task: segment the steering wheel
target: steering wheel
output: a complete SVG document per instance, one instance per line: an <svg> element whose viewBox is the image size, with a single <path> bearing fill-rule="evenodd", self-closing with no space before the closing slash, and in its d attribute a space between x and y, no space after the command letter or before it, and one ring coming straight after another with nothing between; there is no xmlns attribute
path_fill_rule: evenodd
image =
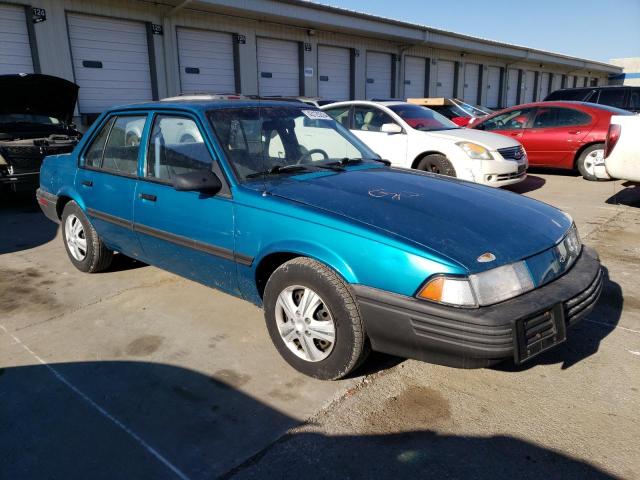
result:
<svg viewBox="0 0 640 480"><path fill-rule="evenodd" d="M317 153L322 155L324 157L323 160L329 160L329 156L325 150L319 148L315 148L302 153L297 163L298 164L306 163L306 159L310 159L312 155Z"/></svg>

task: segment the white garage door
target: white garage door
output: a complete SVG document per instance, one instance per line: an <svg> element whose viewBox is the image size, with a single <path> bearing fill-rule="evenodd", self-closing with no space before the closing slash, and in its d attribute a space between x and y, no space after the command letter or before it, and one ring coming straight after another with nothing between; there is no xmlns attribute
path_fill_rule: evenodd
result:
<svg viewBox="0 0 640 480"><path fill-rule="evenodd" d="M550 74L546 72L540 73L539 82L539 94L538 98L541 102L549 93L549 86Z"/></svg>
<svg viewBox="0 0 640 480"><path fill-rule="evenodd" d="M4 5L0 5L0 74L33 73L33 66L24 8L15 6Z"/></svg>
<svg viewBox="0 0 640 480"><path fill-rule="evenodd" d="M567 76L565 88L571 88L575 87L575 85L576 77L573 75L568 75L570 76Z"/></svg>
<svg viewBox="0 0 640 480"><path fill-rule="evenodd" d="M551 90L552 92L561 88L562 82L562 74L558 73L554 74L553 75L552 84L552 88Z"/></svg>
<svg viewBox="0 0 640 480"><path fill-rule="evenodd" d="M529 103L534 101L535 95L535 71L525 71L523 75L523 90L521 98L523 103Z"/></svg>
<svg viewBox="0 0 640 480"><path fill-rule="evenodd" d="M263 96L272 96L276 95L287 96L296 96L300 94L299 44L298 42L264 38L257 38L258 82L259 94Z"/></svg>
<svg viewBox="0 0 640 480"><path fill-rule="evenodd" d="M423 58L408 56L405 59L404 82L404 98L421 98L425 96L425 88L426 60Z"/></svg>
<svg viewBox="0 0 640 480"><path fill-rule="evenodd" d="M366 79L366 99L377 98L388 98L393 95L391 91L392 79L392 58L391 54L376 52L367 52Z"/></svg>
<svg viewBox="0 0 640 480"><path fill-rule="evenodd" d="M437 62L436 88L435 97L441 97L450 98L454 97L454 92L455 64L453 61L439 60Z"/></svg>
<svg viewBox="0 0 640 480"><path fill-rule="evenodd" d="M463 97L464 101L473 104L478 103L478 96L480 72L480 67L478 64L466 63L464 68L464 82Z"/></svg>
<svg viewBox="0 0 640 480"><path fill-rule="evenodd" d="M500 106L500 67L490 66L488 68L487 88L487 92L486 105L490 108L496 108Z"/></svg>
<svg viewBox="0 0 640 480"><path fill-rule="evenodd" d="M152 100L152 92L146 29L143 23L109 18L75 14L68 14L69 37L76 84L80 85L79 98L79 109L81 113L98 113L111 106Z"/></svg>
<svg viewBox="0 0 640 480"><path fill-rule="evenodd" d="M518 70L513 69L509 69L507 77L507 105L508 107L516 105L518 100L518 78L519 74Z"/></svg>
<svg viewBox="0 0 640 480"><path fill-rule="evenodd" d="M345 48L319 45L318 48L318 94L322 99L339 100L348 100L350 96L351 66L350 55L349 49Z"/></svg>
<svg viewBox="0 0 640 480"><path fill-rule="evenodd" d="M177 38L180 74L181 90L184 93L206 92L211 93L235 93L235 78L233 48L233 38L231 34L218 32L181 28L177 28Z"/></svg>

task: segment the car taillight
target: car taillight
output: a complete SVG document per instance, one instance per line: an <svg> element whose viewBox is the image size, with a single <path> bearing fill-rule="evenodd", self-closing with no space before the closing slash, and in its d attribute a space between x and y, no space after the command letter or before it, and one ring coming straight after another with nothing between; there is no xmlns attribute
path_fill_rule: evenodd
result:
<svg viewBox="0 0 640 480"><path fill-rule="evenodd" d="M618 124L610 124L607 134L605 143L604 158L608 157L614 148L620 137L621 130L621 126Z"/></svg>

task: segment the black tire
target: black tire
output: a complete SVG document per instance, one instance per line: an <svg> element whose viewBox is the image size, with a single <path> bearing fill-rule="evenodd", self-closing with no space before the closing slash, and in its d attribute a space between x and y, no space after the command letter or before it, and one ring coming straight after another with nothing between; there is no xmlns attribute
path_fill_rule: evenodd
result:
<svg viewBox="0 0 640 480"><path fill-rule="evenodd" d="M64 207L61 220L62 236L64 245L70 260L77 269L83 272L90 273L94 273L102 271L108 268L112 262L113 252L105 246L95 230L93 226L82 210L75 201L70 201ZM81 223L86 241L86 255L81 261L74 257L66 240L66 235L67 219L73 214Z"/></svg>
<svg viewBox="0 0 640 480"><path fill-rule="evenodd" d="M601 143L591 145L583 150L577 160L576 165L580 173L584 179L591 181L598 181L599 179L594 174L589 172L586 163L590 161L589 157L591 153L595 151L600 150L604 151L605 144Z"/></svg>
<svg viewBox="0 0 640 480"><path fill-rule="evenodd" d="M308 376L324 380L334 380L342 378L360 365L368 356L370 349L358 305L352 292L347 283L331 269L319 262L309 258L299 257L282 264L269 278L264 294L264 306L266 325L272 340L280 354L292 367ZM276 305L279 294L286 288L295 285L310 288L320 296L333 318L335 327L335 340L332 351L325 359L315 362L309 361L299 357L288 348L279 332L276 317Z"/></svg>
<svg viewBox="0 0 640 480"><path fill-rule="evenodd" d="M444 156L440 154L431 154L423 157L419 162L416 168L423 171L454 177L457 176L454 168L450 161Z"/></svg>

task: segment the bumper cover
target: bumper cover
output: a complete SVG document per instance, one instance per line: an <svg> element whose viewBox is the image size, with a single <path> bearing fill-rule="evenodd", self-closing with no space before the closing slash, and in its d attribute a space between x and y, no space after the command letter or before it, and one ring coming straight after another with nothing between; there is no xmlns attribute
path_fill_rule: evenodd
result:
<svg viewBox="0 0 640 480"><path fill-rule="evenodd" d="M567 329L582 319L591 312L602 290L603 276L597 252L585 246L572 269L557 280L518 297L494 305L472 309L448 307L360 285L353 286L362 312L366 330L374 350L399 356L464 368L485 367L511 357L517 364L526 361L564 341Z"/></svg>
<svg viewBox="0 0 640 480"><path fill-rule="evenodd" d="M36 191L36 198L39 205L42 211L46 217L55 222L58 223L60 222L57 211L57 206L58 196L54 195L39 188Z"/></svg>

